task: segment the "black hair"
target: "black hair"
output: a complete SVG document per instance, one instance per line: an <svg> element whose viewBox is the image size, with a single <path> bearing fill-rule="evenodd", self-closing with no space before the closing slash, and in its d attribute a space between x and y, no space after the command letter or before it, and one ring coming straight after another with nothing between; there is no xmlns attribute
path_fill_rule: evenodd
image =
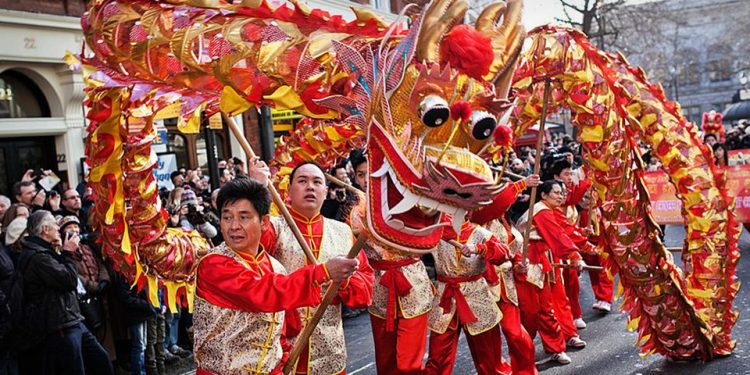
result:
<svg viewBox="0 0 750 375"><path fill-rule="evenodd" d="M563 159L555 161L552 165L549 172L551 176L559 176L562 172L564 169L568 169L573 168L571 164L567 159L563 158Z"/></svg>
<svg viewBox="0 0 750 375"><path fill-rule="evenodd" d="M232 160L234 165L244 165L244 163L241 159L237 157L233 157Z"/></svg>
<svg viewBox="0 0 750 375"><path fill-rule="evenodd" d="M217 207L219 212L222 212L224 206L228 204L234 203L240 200L245 199L249 200L257 212L260 217L269 214L270 210L271 198L268 189L261 183L253 179L247 178L239 178L228 182L222 186L217 197Z"/></svg>
<svg viewBox="0 0 750 375"><path fill-rule="evenodd" d="M705 142L708 137L711 137L718 141L718 137L715 134L711 133L707 133L709 134L705 134L703 139L704 141Z"/></svg>
<svg viewBox="0 0 750 375"><path fill-rule="evenodd" d="M180 176L182 176L182 173L177 170L175 171L173 171L170 175L170 180L173 181L175 177Z"/></svg>
<svg viewBox="0 0 750 375"><path fill-rule="evenodd" d="M13 186L13 192L14 196L22 195L21 194L21 189L22 187L35 186L34 182L30 181L17 181Z"/></svg>
<svg viewBox="0 0 750 375"><path fill-rule="evenodd" d="M349 160L354 170L355 168L355 171L357 167L363 163L367 162L367 157L364 152L364 150L358 149L354 149L350 154Z"/></svg>
<svg viewBox="0 0 750 375"><path fill-rule="evenodd" d="M546 180L541 184L540 184L537 191L538 191L538 195L537 199L540 200L541 198L541 193L549 195L552 189L555 185L558 185L562 187L562 182L561 182L557 180Z"/></svg>
<svg viewBox="0 0 750 375"><path fill-rule="evenodd" d="M713 145L712 148L715 154L718 149L720 148L724 150L724 154L723 159L724 165L728 165L728 151L726 145L723 143L717 143Z"/></svg>
<svg viewBox="0 0 750 375"><path fill-rule="evenodd" d="M298 169L305 165L313 165L319 169L325 178L326 173L321 166L314 162L310 161L305 161L295 166L295 167L292 171L289 176L289 182L290 186L292 184L294 180L294 176Z"/></svg>

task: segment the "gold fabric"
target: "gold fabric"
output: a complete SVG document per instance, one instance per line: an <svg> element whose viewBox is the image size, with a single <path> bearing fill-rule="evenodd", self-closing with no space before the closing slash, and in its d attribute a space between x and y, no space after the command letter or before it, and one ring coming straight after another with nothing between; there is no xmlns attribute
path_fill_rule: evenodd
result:
<svg viewBox="0 0 750 375"><path fill-rule="evenodd" d="M412 318L426 313L430 311L435 293L435 288L429 278L424 264L420 261L400 268L401 271L412 286L410 293L402 297L397 297L399 312L406 318ZM368 241L362 249L369 261L396 261L419 256L382 246L372 241ZM385 319L387 315L386 310L388 298L388 289L379 283L383 271L374 270L374 285L371 305L368 309L369 313L380 318ZM352 213L350 219L354 228L363 228L363 216Z"/></svg>
<svg viewBox="0 0 750 375"><path fill-rule="evenodd" d="M281 331L285 312L267 313L253 313L216 306L196 295L194 309L194 354L197 367L204 369L215 374L268 374L277 366L282 357L282 349L280 343ZM208 256L226 256L235 260L242 265L246 263L223 243L211 250ZM268 256L275 273L286 274L284 267L272 257Z"/></svg>
<svg viewBox="0 0 750 375"><path fill-rule="evenodd" d="M337 374L345 369L347 357L341 314L341 304L330 305L326 311L310 337L307 368L310 375L324 375ZM277 237L276 246L273 253L285 268L291 271L299 269L309 264L303 251L286 222L280 217L272 217L271 222L276 231ZM323 263L334 256L346 256L353 243L351 230L347 225L323 217L323 235L317 261ZM304 307L298 309L303 326L303 328L316 312L314 308ZM322 288L321 295L325 293L326 288ZM291 344L296 340L292 339Z"/></svg>
<svg viewBox="0 0 750 375"><path fill-rule="evenodd" d="M474 281L461 282L459 287L477 321L472 323L464 324L470 335L475 335L489 330L500 322L502 315L491 293L488 285L484 277ZM465 257L452 245L442 240L434 254L436 271L438 275L452 277L482 275L486 268L484 258L479 256ZM428 325L431 330L440 333L444 333L456 313L456 302L453 300L449 311L445 311L439 304L446 287L446 283L438 281L437 293L432 302L432 309L429 315ZM477 227L468 239L467 244L474 245L485 242L493 235L483 227Z"/></svg>

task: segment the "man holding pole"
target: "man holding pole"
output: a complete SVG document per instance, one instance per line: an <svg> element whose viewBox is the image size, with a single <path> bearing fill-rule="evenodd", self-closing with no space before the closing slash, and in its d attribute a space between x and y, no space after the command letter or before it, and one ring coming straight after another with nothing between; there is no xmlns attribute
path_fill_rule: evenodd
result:
<svg viewBox="0 0 750 375"><path fill-rule="evenodd" d="M533 341L521 322L518 293L516 287L517 282L526 282L519 279L522 274L526 273L526 259L520 264L508 261L498 266L487 264L487 280L495 300L503 315L500 325L506 338L513 373L519 375L538 375L535 363L535 349ZM505 220L505 213L521 193L528 187L536 187L540 184L539 176L532 175L519 181L507 184L502 192L494 199L492 204L480 210L473 212L471 216L471 221L488 227L492 234L508 247L512 258L521 258L522 235Z"/></svg>
<svg viewBox="0 0 750 375"><path fill-rule="evenodd" d="M350 227L343 223L328 219L319 214L327 193L325 173L318 165L310 162L298 164L291 173L288 194L291 216L315 259L309 259L292 233L293 228L281 218L273 217L270 225L263 234L262 242L272 255L287 269L292 271L339 256L346 256L353 244L353 236ZM324 312L319 324L315 328L307 344L303 343L304 347L294 368L298 374L313 374L327 375L344 373L346 365L346 351L341 314L341 302L352 308L364 308L370 305L373 285L373 272L363 254L360 253L355 259L358 263L357 271L344 282L331 306ZM300 307L295 315L287 318L289 328L303 330L316 311L308 307ZM267 168L263 162L252 164L251 168Z"/></svg>
<svg viewBox="0 0 750 375"><path fill-rule="evenodd" d="M269 227L270 196L264 185L253 180L244 178L231 181L222 187L217 199L222 233L225 241L201 259L197 269L196 292L194 316L195 358L198 369L196 374L233 374L238 373L275 374L280 372L284 355L282 347L284 341L282 329L286 310L307 306L314 306L320 303L321 285L329 281L338 282L348 279L357 269L357 261L334 256L324 264L303 267L287 275L283 266L259 246L262 227Z"/></svg>

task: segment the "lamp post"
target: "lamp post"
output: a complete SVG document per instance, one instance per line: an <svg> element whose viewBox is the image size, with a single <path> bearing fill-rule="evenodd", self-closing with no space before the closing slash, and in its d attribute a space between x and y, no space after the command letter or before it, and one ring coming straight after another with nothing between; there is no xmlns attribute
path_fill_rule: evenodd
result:
<svg viewBox="0 0 750 375"><path fill-rule="evenodd" d="M679 72L679 67L678 67L674 65L670 65L669 69L670 77L670 85L672 85L674 93L674 100L675 102L679 102L678 78Z"/></svg>

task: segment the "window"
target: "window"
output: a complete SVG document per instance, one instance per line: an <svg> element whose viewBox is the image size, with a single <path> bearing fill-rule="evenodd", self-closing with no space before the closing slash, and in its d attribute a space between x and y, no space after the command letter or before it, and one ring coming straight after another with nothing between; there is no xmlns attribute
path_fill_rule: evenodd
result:
<svg viewBox="0 0 750 375"><path fill-rule="evenodd" d="M715 44L707 49L708 56L706 69L708 74L708 78L712 82L726 81L732 78L732 65L730 57L732 54L732 49L726 45L722 44Z"/></svg>
<svg viewBox="0 0 750 375"><path fill-rule="evenodd" d="M0 74L0 118L17 118L50 117L50 110L46 99L41 91L31 79L18 72L8 70Z"/></svg>
<svg viewBox="0 0 750 375"><path fill-rule="evenodd" d="M196 151L197 155L198 167L203 170L204 175L209 175L208 166L208 157L205 137L203 132L201 132L196 139ZM223 138L219 134L215 134L216 145L217 155L217 162L226 158L226 155L224 155ZM213 129L212 132L216 133Z"/></svg>
<svg viewBox="0 0 750 375"><path fill-rule="evenodd" d="M700 106L688 106L682 108L682 113L687 119L687 120L696 124L700 125L702 120L702 112Z"/></svg>
<svg viewBox="0 0 750 375"><path fill-rule="evenodd" d="M701 79L701 75L700 67L698 63L699 59L699 55L697 50L690 48L685 48L675 53L672 60L675 64L669 70L672 79L677 81L673 84L680 86L699 84Z"/></svg>
<svg viewBox="0 0 750 375"><path fill-rule="evenodd" d="M189 164L188 154L187 153L186 140L185 136L179 133L173 132L168 132L168 138L167 151L176 155L176 158L178 167L187 167Z"/></svg>

